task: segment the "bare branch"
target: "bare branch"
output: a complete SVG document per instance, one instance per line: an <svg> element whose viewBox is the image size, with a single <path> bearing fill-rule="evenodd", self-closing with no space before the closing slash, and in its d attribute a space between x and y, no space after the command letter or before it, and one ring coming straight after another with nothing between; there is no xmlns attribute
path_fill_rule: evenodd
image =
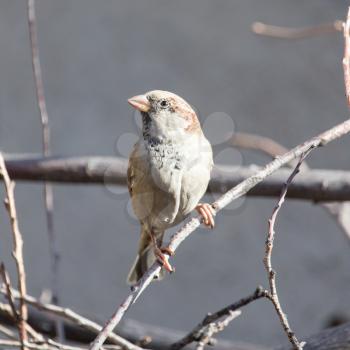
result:
<svg viewBox="0 0 350 350"><path fill-rule="evenodd" d="M126 175L127 159L112 157L52 157L48 158L6 155L5 159L7 168L11 177L18 180L28 180L37 181L48 180L63 183L96 183L126 185ZM287 197L315 201L343 201L350 200L350 172L341 170L328 170L319 169L308 171L300 175L290 186ZM253 175L262 168L256 166L240 167L218 165L213 168L208 191L214 193L222 193ZM288 169L280 169L248 192L247 196L279 196L281 187L289 174Z"/></svg>
<svg viewBox="0 0 350 350"><path fill-rule="evenodd" d="M97 332L101 331L102 327L98 324L80 315L68 308L64 308L53 304L43 303L31 296L26 295L22 298L27 304L33 306L39 310L47 312L59 317L63 318L76 324L81 327L92 331ZM133 344L119 336L113 333L111 333L108 338L108 340L117 345L119 345L129 350L141 350L141 348ZM12 289L12 294L15 299L20 299L20 293L16 290ZM6 291L4 287L0 287L0 293L5 295Z"/></svg>
<svg viewBox="0 0 350 350"><path fill-rule="evenodd" d="M200 341L203 334L207 328L210 324L214 324L223 317L228 317L234 312L256 300L267 296L268 292L261 287L258 287L252 294L218 311L213 314L208 314L191 332L175 343L171 345L171 350L178 350L195 341Z"/></svg>
<svg viewBox="0 0 350 350"><path fill-rule="evenodd" d="M286 39L299 39L327 34L342 31L342 21L338 20L330 23L325 23L315 26L306 27L302 28L290 28L278 26L271 25L260 22L253 22L251 30L256 34L275 38Z"/></svg>
<svg viewBox="0 0 350 350"><path fill-rule="evenodd" d="M349 107L350 105L350 7L348 10L347 19L343 26L344 43L344 52L343 63L344 77L346 96Z"/></svg>
<svg viewBox="0 0 350 350"><path fill-rule="evenodd" d="M24 343L27 339L26 323L28 314L27 307L22 297L26 294L26 281L25 270L23 258L23 241L21 233L19 229L14 194L15 183L10 178L7 171L2 154L0 152L0 176L2 176L4 182L6 195L5 202L5 206L8 212L12 229L13 245L13 255L17 269L18 281L18 288L21 297L19 303L19 314L20 318L19 322L20 330L20 338L22 345L22 350L25 349Z"/></svg>
<svg viewBox="0 0 350 350"><path fill-rule="evenodd" d="M304 343L300 343L291 328L288 321L286 314L284 313L280 304L276 286L276 273L272 266L271 259L275 234L275 230L274 228L277 216L281 207L285 200L289 185L291 184L295 176L299 173L301 164L310 152L311 152L312 148L311 148L301 155L298 163L286 182L284 187L281 192L279 200L276 206L273 211L271 218L269 220L269 228L266 243L265 250L264 265L267 272L270 288L270 292L268 296L274 306L277 313L280 319L282 325L287 335L289 340L293 346L297 350L302 350Z"/></svg>
<svg viewBox="0 0 350 350"><path fill-rule="evenodd" d="M245 149L257 150L262 152L272 157L280 156L289 151L288 149L280 144L274 140L270 138L258 135L247 133L240 132L236 132L227 142L232 146Z"/></svg>
<svg viewBox="0 0 350 350"><path fill-rule="evenodd" d="M150 344L146 346L154 350L162 350L170 348L171 344L185 335L183 332L159 326L144 323L127 318L118 328L118 334L133 343L141 344L145 338L152 340ZM38 311L33 308L29 310L29 317L28 322L38 331L51 337L56 337L56 332L52 318L45 310ZM66 339L72 341L86 344L91 342L97 336L98 332L91 329L83 328L77 324L67 320L63 321ZM220 339L215 345L215 349L220 350L267 350L266 347L240 342L233 342ZM15 325L11 315L11 311L9 305L0 303L0 322L11 326ZM104 345L105 350L109 348L109 345ZM89 319L94 319L94 317L89 317Z"/></svg>
<svg viewBox="0 0 350 350"><path fill-rule="evenodd" d="M306 338L305 350L350 350L350 322L341 325L336 327L332 327L321 331L318 333ZM289 350L292 348L286 345L275 348L275 350Z"/></svg>
<svg viewBox="0 0 350 350"><path fill-rule="evenodd" d="M14 332L10 329L0 324L0 333L4 335L8 338L14 340L18 339L17 338L15 332Z"/></svg>
<svg viewBox="0 0 350 350"><path fill-rule="evenodd" d="M212 204L213 209L217 212L234 200L242 196L278 169L292 160L300 156L311 148L324 146L330 142L341 137L350 132L350 119L340 124L309 140L297 146L282 156L274 160L268 164L262 169L233 188L220 197L217 201ZM133 288L131 292L120 305L107 322L101 332L92 344L89 350L98 350L102 345L107 337L113 330L123 317L132 304L135 303L138 298L160 271L161 267L158 262L155 262ZM177 232L172 236L170 242L167 246L171 251L175 252L179 245L194 231L200 226L201 222L200 218L196 216L189 221Z"/></svg>
<svg viewBox="0 0 350 350"><path fill-rule="evenodd" d="M84 350L84 348L69 345L61 344L52 340L50 340L47 342L40 343L36 342L26 342L25 345L28 349L39 350ZM19 348L21 344L19 341L13 340L6 340L0 339L0 347L5 347L5 349L14 348ZM117 350L119 348L113 348Z"/></svg>
<svg viewBox="0 0 350 350"><path fill-rule="evenodd" d="M223 320L215 322L209 324L199 337L199 339L196 350L202 350L204 349L206 345L215 345L216 341L213 337L216 334L224 330L230 323L232 321L240 315L241 315L241 310L236 310L238 311L230 311L230 313L223 318Z"/></svg>
<svg viewBox="0 0 350 350"><path fill-rule="evenodd" d="M28 0L27 7L27 11L32 60L33 71L35 82L37 99L40 115L40 119L42 127L42 147L44 156L46 157L50 156L50 133L49 122L46 104L40 61L38 42L35 7L35 0ZM54 303L59 303L59 285L58 281L59 263L59 253L57 247L54 229L53 214L53 191L52 187L49 183L45 182L43 192L45 204L46 217L48 237L49 239L49 252L51 263L51 275L52 281L51 285ZM62 325L58 322L56 326L59 334L59 339L62 341L64 337Z"/></svg>
<svg viewBox="0 0 350 350"><path fill-rule="evenodd" d="M0 273L6 289L6 297L11 308L12 312L12 316L16 323L19 328L19 335L21 331L20 322L20 317L16 309L16 308L13 296L12 297L11 284L10 279L5 267L4 263L1 263L0 268Z"/></svg>
<svg viewBox="0 0 350 350"><path fill-rule="evenodd" d="M243 133L237 133L229 140L229 144L236 147L247 149L258 150L272 157L280 156L289 151L284 146L269 138L258 135ZM345 234L348 239L350 239L350 202L336 203L338 202L322 202L318 204L325 209L336 221ZM304 184L304 191L309 191L304 180L301 180L299 175L298 179L294 179L293 183L289 187L287 196L290 197L289 191L295 192L292 188L295 184L298 188L298 184L300 179ZM307 171L306 176L310 176L314 178L315 172L310 169L306 162L303 162L301 169L309 170ZM317 188L328 187L327 181L324 177L324 182ZM295 168L296 162L292 162L287 166Z"/></svg>

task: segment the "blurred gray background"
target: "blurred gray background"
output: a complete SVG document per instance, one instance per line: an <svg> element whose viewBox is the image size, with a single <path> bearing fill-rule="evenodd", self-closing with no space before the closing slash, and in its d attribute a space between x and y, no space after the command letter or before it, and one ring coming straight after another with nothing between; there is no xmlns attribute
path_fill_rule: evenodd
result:
<svg viewBox="0 0 350 350"><path fill-rule="evenodd" d="M40 50L52 137L52 152L57 155L117 155L116 144L127 133L138 133L133 114L126 101L129 97L155 88L173 91L184 97L199 109L202 120L213 113L222 112L232 116L237 130L268 136L290 147L344 120L349 115L344 95L342 68L343 40L341 33L296 41L287 41L258 37L251 33L250 26L256 20L284 26L308 26L344 18L349 2L337 0L236 0L147 1L37 0L37 11ZM209 311L214 311L250 293L259 284L267 284L262 262L267 223L276 200L248 198L240 208L218 216L215 231L198 230L180 248L174 261L177 273L151 286L129 313L127 317L180 330L189 330ZM60 277L62 303L80 312L95 315L103 320L109 316L129 290L125 283L126 275L135 256L139 231L138 225L126 214L127 194L116 195L103 186L55 185L55 227L62 259ZM335 313L350 317L350 244L333 220L319 207L311 203L288 200L278 219L273 264L277 269L281 301L296 332L302 337L322 329ZM41 132L32 73L26 14L26 1L0 0L0 148L5 153L41 153ZM24 237L24 248L29 292L37 297L51 283L44 209L41 184L17 183L16 194L20 224ZM270 303L259 301L243 309L243 314L223 333L224 338L274 345L286 340ZM312 167L349 169L350 138L347 137L311 154L308 162ZM14 270L10 254L11 238L7 217L3 209L0 214L1 230L0 257ZM264 164L269 159L251 152L243 154L242 164Z"/></svg>

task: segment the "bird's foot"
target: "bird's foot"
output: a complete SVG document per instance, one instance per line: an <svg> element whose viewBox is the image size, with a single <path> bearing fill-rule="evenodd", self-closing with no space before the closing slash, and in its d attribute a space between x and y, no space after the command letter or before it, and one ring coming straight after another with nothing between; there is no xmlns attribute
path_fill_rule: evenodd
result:
<svg viewBox="0 0 350 350"><path fill-rule="evenodd" d="M215 224L214 220L215 212L215 211L211 205L207 203L199 203L196 207L197 212L202 216L204 225L212 229L214 228Z"/></svg>
<svg viewBox="0 0 350 350"><path fill-rule="evenodd" d="M174 252L169 248L165 247L163 248L155 247L154 252L155 255L159 263L170 273L171 273L175 272L175 268L171 266L166 255L173 256L174 254Z"/></svg>

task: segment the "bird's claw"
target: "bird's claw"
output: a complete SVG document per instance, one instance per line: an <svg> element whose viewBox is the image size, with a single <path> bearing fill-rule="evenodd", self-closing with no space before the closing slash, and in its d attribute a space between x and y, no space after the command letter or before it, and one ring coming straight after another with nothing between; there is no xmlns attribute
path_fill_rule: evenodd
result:
<svg viewBox="0 0 350 350"><path fill-rule="evenodd" d="M170 248L163 247L165 248L156 248L154 253L158 261L164 269L170 273L171 273L175 272L175 268L171 266L171 265L168 260L168 257L164 254L166 254L173 257L174 253Z"/></svg>
<svg viewBox="0 0 350 350"><path fill-rule="evenodd" d="M212 229L214 228L215 224L214 218L215 214L215 211L211 205L207 203L199 203L196 207L197 212L202 216L204 225Z"/></svg>

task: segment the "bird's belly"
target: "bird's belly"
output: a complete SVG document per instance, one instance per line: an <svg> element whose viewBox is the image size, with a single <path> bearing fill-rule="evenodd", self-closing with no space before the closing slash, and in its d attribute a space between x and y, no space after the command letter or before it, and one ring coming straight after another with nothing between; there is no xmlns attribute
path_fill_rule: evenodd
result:
<svg viewBox="0 0 350 350"><path fill-rule="evenodd" d="M179 210L177 216L175 220L175 224L179 223L185 219L196 206L205 193L210 179L210 168L202 164L198 164L187 171L184 175L182 181L181 193L180 200Z"/></svg>

